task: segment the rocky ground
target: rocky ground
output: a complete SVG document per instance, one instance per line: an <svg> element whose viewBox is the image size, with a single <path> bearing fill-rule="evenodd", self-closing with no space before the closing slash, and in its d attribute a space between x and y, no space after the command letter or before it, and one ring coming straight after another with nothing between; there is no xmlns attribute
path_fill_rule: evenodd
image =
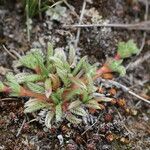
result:
<svg viewBox="0 0 150 150"><path fill-rule="evenodd" d="M118 105L108 104L105 105L106 109L101 112L84 119L84 123L78 126L69 124L66 120L63 124L49 130L44 127L39 123L34 120L34 114L26 116L23 112L23 106L25 99L9 98L5 95L1 95L0 104L0 149L17 150L39 149L40 150L59 149L78 150L76 149L85 150L116 150L125 149L148 150L150 146L150 110L149 104L145 103L121 89L121 88L107 83L103 81L99 81L99 83L103 89L102 93L108 96L117 98L125 102L125 107L119 107ZM53 12L57 12L57 15L51 14L52 9L48 10L44 13L41 20L38 16L34 17L30 25L31 29L30 34L30 41L28 41L26 29L26 21L22 6L19 2L6 5L0 5L0 51L0 78L2 81L7 71L11 70L15 71L14 67L11 63L16 59L16 55L22 55L32 48L41 48L44 52L47 41L52 41L55 48L62 48L68 51L68 46L75 43L77 35L78 29L71 27L65 27L65 25L78 24L83 4L83 1L79 0L68 0L67 2L53 8ZM115 28L104 28L93 27L89 28L82 28L77 46L77 53L79 57L81 56L88 55L89 61L93 63L97 62L100 66L105 62L106 58L113 56L116 52L117 43L120 41L125 41L132 39L136 42L139 48L140 48L143 43L144 32L139 30L134 30ZM145 10L145 3L143 2L132 3L132 0L92 0L86 3L82 22L86 24L97 23L115 23L124 24L140 22L144 20ZM150 99L150 61L149 57L150 41L150 34L147 32L143 48L140 54L125 61L125 66L127 66L127 73L125 77L119 77L114 74L114 80L128 87L137 94L146 98L146 99ZM3 45L4 45L13 56L7 52Z"/></svg>

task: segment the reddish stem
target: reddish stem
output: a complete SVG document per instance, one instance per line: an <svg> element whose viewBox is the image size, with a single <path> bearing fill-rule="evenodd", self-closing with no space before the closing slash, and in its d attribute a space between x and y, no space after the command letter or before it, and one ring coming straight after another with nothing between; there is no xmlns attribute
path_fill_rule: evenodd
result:
<svg viewBox="0 0 150 150"><path fill-rule="evenodd" d="M101 75L105 73L109 73L113 71L106 65L108 64L104 64L101 68L96 71L96 74L93 79L94 80L101 76Z"/></svg>
<svg viewBox="0 0 150 150"><path fill-rule="evenodd" d="M40 100L40 99L45 101L46 99L48 102L49 99L43 94L36 93L32 91L26 89L22 87L21 86L19 96L27 96L36 98ZM10 87L6 86L4 87L2 92L4 92L8 94L12 92L10 91L12 91Z"/></svg>
<svg viewBox="0 0 150 150"><path fill-rule="evenodd" d="M39 66L38 66L34 69L37 74L41 74L41 70Z"/></svg>
<svg viewBox="0 0 150 150"><path fill-rule="evenodd" d="M114 58L116 60L122 59L121 58L121 56L117 53Z"/></svg>
<svg viewBox="0 0 150 150"><path fill-rule="evenodd" d="M9 93L11 92L11 88L6 86L4 87L2 92Z"/></svg>
<svg viewBox="0 0 150 150"><path fill-rule="evenodd" d="M36 93L32 91L26 89L22 87L21 87L20 91L20 95L18 96L27 96L37 98L39 100L45 101L49 101L50 99L47 98L44 94Z"/></svg>
<svg viewBox="0 0 150 150"><path fill-rule="evenodd" d="M92 79L94 80L101 76L103 74L112 72L112 71L108 66L107 64L104 64L101 68L96 71L96 76ZM117 60L121 59L121 55L120 57L119 53L117 53L114 58L116 60Z"/></svg>

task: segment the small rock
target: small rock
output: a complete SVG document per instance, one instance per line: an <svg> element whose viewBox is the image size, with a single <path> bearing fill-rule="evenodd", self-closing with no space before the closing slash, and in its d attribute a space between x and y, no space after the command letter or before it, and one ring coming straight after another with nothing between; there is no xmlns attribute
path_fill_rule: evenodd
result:
<svg viewBox="0 0 150 150"><path fill-rule="evenodd" d="M64 142L63 136L62 135L58 135L57 137L59 140L61 146Z"/></svg>

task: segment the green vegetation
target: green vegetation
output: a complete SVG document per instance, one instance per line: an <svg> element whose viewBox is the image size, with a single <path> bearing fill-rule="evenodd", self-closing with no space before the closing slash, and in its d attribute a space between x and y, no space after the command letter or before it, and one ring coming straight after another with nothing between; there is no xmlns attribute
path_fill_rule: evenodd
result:
<svg viewBox="0 0 150 150"><path fill-rule="evenodd" d="M122 47L125 49L118 49L119 56L116 57L107 61L105 65L99 69L94 65L88 63L87 57L82 57L78 63L76 57L74 48L70 45L70 50L67 56L63 50L55 51L53 49L53 45L50 43L48 43L47 53L45 56L41 51L36 49L29 52L24 56L22 56L18 62L18 65L31 69L30 73L26 72L20 73L13 75L13 73L8 73L6 76L6 80L4 83L0 82L0 91L8 93L11 96L16 96L21 97L27 96L31 98L25 103L25 113L30 113L44 109L46 110L45 120L45 124L49 129L54 120L56 122L61 122L65 118L69 121L74 124L81 123L82 117L88 115L89 110L99 110L103 109L101 102L109 102L113 99L99 96L98 91L98 87L95 86L94 81L96 79L104 73L111 72L119 72L121 76L125 74L125 69L121 64L123 60L121 59L127 57L134 53L135 55L135 45L132 40L129 51L128 47L129 42L125 43L122 43ZM128 52L127 56L125 55L126 51ZM136 53L138 50L136 47ZM126 49L124 47L128 48Z"/></svg>
<svg viewBox="0 0 150 150"><path fill-rule="evenodd" d="M23 3L24 9L25 7L28 14L29 18L33 18L36 14L37 15L42 12L48 9L48 6L50 1L48 0L23 0Z"/></svg>

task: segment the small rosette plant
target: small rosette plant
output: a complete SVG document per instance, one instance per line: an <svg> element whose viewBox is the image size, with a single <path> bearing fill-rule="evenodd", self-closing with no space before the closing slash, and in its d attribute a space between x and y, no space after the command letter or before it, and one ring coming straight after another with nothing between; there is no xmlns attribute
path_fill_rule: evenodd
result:
<svg viewBox="0 0 150 150"><path fill-rule="evenodd" d="M116 56L113 58L109 58L103 66L103 67L97 70L97 74L100 75L104 73L112 72L116 72L119 73L120 76L124 76L126 74L126 70L124 66L122 65L123 59L128 58L135 54L139 53L139 49L138 48L134 42L133 40L129 40L129 41L125 43L126 42L119 42Z"/></svg>
<svg viewBox="0 0 150 150"><path fill-rule="evenodd" d="M95 97L94 94L97 89L94 85L93 78L96 74L96 67L89 64L86 57L81 58L79 62L76 61L76 57L75 50L71 46L68 56L68 58L63 50L58 50L54 52L53 47L50 43L48 45L47 54L45 55L40 51L37 50L31 51L24 56L21 57L18 63L18 66L22 66L31 69L31 73L24 72L13 75L13 73L8 73L6 76L6 82L0 82L0 91L3 92L9 93L10 96L27 96L31 98L25 103L25 108L24 113L30 113L44 109L47 112L45 116L45 124L49 129L53 121L57 122L61 121L65 118L72 123L76 124L82 122L81 117L87 115L89 108L102 110L101 106L99 102L104 101L108 101L112 100L108 98L104 99L103 97Z"/></svg>
<svg viewBox="0 0 150 150"><path fill-rule="evenodd" d="M10 96L21 97L29 97L29 100L25 104L25 113L39 112L44 110L46 112L44 114L45 124L49 129L54 122L60 122L66 119L70 122L74 124L81 123L82 117L88 115L90 110L99 110L103 109L103 105L100 104L103 102L108 102L112 100L111 98L103 97L99 94L97 88L94 83L94 80L100 76L103 73L115 71L120 73L120 75L124 75L126 73L122 65L121 67L122 59L110 59L101 69L97 69L96 65L92 65L88 63L87 57L83 57L77 62L75 51L73 47L70 47L69 53L67 56L63 50L58 50L54 51L51 43L48 43L48 46L46 55L39 50L33 50L28 53L20 58L17 65L20 67L26 67L31 71L19 73L15 75L11 72L6 75L6 82L0 82L0 92L4 92L9 94ZM119 47L118 53L121 58L125 58L131 56L132 52L130 51L126 56L125 54L121 55L125 49L126 46L128 51L128 44L120 47L124 48L122 53Z"/></svg>

